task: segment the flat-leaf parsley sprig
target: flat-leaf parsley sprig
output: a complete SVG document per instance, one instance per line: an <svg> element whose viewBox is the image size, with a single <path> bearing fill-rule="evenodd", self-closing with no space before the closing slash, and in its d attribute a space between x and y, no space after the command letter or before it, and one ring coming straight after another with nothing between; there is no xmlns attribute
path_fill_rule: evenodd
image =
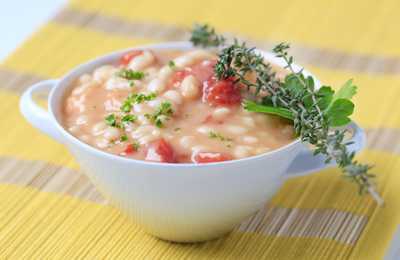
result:
<svg viewBox="0 0 400 260"><path fill-rule="evenodd" d="M383 205L383 200L376 191L372 179L374 175L369 172L372 166L355 161L355 153L348 150L349 141L345 138L349 130L344 126L351 122L349 116L353 113L354 105L351 99L356 93L357 88L350 79L336 92L329 86L322 86L316 90L312 76L305 76L302 70L296 72L293 66L294 57L288 54L289 45L285 43L278 44L273 50L276 56L283 59L289 72L283 81L277 78L270 65L265 63L262 55L258 53L254 48L250 48L236 40L232 44L224 46L226 38L216 35L215 30L207 25L196 25L193 31L191 40L194 45L205 47L220 47L219 58L215 67L215 74L220 80L232 77L254 93L254 99L243 101L244 108L250 111L276 115L293 121L295 131L303 143L311 144L314 148L314 155L321 154L326 157L326 162L335 161L344 174L345 177L358 184L360 193L369 192L379 205ZM247 80L250 73L254 76L255 80Z"/></svg>

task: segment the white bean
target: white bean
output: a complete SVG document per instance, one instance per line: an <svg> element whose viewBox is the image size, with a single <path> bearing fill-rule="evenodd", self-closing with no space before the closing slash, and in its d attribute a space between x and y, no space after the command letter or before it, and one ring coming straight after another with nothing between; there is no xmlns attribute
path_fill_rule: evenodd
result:
<svg viewBox="0 0 400 260"><path fill-rule="evenodd" d="M213 111L212 116L214 119L219 120L225 119L227 115L229 115L231 111L229 108L223 107L219 107L221 108L217 108Z"/></svg>
<svg viewBox="0 0 400 260"><path fill-rule="evenodd" d="M134 104L133 106L133 110L137 113L145 114L146 113L150 113L152 111L150 107L146 104Z"/></svg>
<svg viewBox="0 0 400 260"><path fill-rule="evenodd" d="M169 90L165 92L163 96L167 99L171 101L176 104L181 104L182 102L182 97L180 93L174 90Z"/></svg>
<svg viewBox="0 0 400 260"><path fill-rule="evenodd" d="M108 79L105 84L105 88L108 90L119 90L130 89L130 82L125 79L118 77L112 77Z"/></svg>
<svg viewBox="0 0 400 260"><path fill-rule="evenodd" d="M158 78L154 78L156 79L151 80L147 87L148 91L152 92L161 93L165 90L166 86L166 82Z"/></svg>
<svg viewBox="0 0 400 260"><path fill-rule="evenodd" d="M148 68L144 71L147 79L153 79L157 77L158 75L158 69L157 69L154 67L150 67Z"/></svg>
<svg viewBox="0 0 400 260"><path fill-rule="evenodd" d="M209 59L214 58L214 56L211 52L204 50L196 50L183 55L178 57L174 59L174 62L175 66L180 67L182 68L190 65L200 60L205 59Z"/></svg>
<svg viewBox="0 0 400 260"><path fill-rule="evenodd" d="M154 56L151 52L147 51L144 51L142 54L135 57L131 60L128 66L129 69L136 70L142 70L150 65L155 61L155 57Z"/></svg>
<svg viewBox="0 0 400 260"><path fill-rule="evenodd" d="M102 83L106 80L111 77L116 73L117 69L114 67L110 65L105 65L98 68L94 71L93 76L94 80L98 81L98 82Z"/></svg>
<svg viewBox="0 0 400 260"><path fill-rule="evenodd" d="M88 116L84 115L80 115L76 120L75 124L76 123L78 125L83 125L87 123L88 121Z"/></svg>
<svg viewBox="0 0 400 260"><path fill-rule="evenodd" d="M87 142L90 140L90 137L87 135L82 135L78 138L82 141Z"/></svg>
<svg viewBox="0 0 400 260"><path fill-rule="evenodd" d="M92 78L90 74L84 73L86 74L81 75L79 78L79 83L81 83L82 84L91 82Z"/></svg>
<svg viewBox="0 0 400 260"><path fill-rule="evenodd" d="M73 134L78 132L80 128L78 125L74 125L70 127L69 126L68 130L70 133L74 133Z"/></svg>
<svg viewBox="0 0 400 260"><path fill-rule="evenodd" d="M137 122L141 124L142 125L146 125L150 124L150 120L144 115L138 115L137 118Z"/></svg>
<svg viewBox="0 0 400 260"><path fill-rule="evenodd" d="M256 144L258 142L258 138L253 136L243 136L242 139L244 143L249 144Z"/></svg>
<svg viewBox="0 0 400 260"><path fill-rule="evenodd" d="M114 127L108 127L104 130L103 137L107 140L112 141L118 139L120 136L120 130Z"/></svg>
<svg viewBox="0 0 400 260"><path fill-rule="evenodd" d="M161 68L158 74L158 78L163 81L167 81L172 74L174 70L169 67L171 66L165 66Z"/></svg>
<svg viewBox="0 0 400 260"><path fill-rule="evenodd" d="M109 141L103 138L100 138L96 139L95 143L97 147L101 148L105 148L108 147L109 143Z"/></svg>
<svg viewBox="0 0 400 260"><path fill-rule="evenodd" d="M248 146L237 146L234 148L233 155L237 158L242 158L247 157L251 155L252 148Z"/></svg>
<svg viewBox="0 0 400 260"><path fill-rule="evenodd" d="M91 130L91 133L95 136L102 134L107 127L107 124L105 122L101 121L102 122L99 122L94 125L93 126Z"/></svg>
<svg viewBox="0 0 400 260"><path fill-rule="evenodd" d="M196 130L198 132L203 134L207 134L207 136L210 132L214 132L214 129L208 126L202 125L203 126L199 126Z"/></svg>
<svg viewBox="0 0 400 260"><path fill-rule="evenodd" d="M246 133L248 130L247 128L237 125L227 125L225 126L226 132L227 130L230 134L234 134L237 135Z"/></svg>
<svg viewBox="0 0 400 260"><path fill-rule="evenodd" d="M80 95L89 88L96 85L96 82L92 81L84 83L83 84L73 89L75 90L72 91L72 95L78 96Z"/></svg>
<svg viewBox="0 0 400 260"><path fill-rule="evenodd" d="M186 76L181 83L180 88L182 96L188 99L193 99L197 97L199 95L200 91L200 83L194 76L190 75L188 76Z"/></svg>
<svg viewBox="0 0 400 260"><path fill-rule="evenodd" d="M152 134L153 131L157 129L154 126L150 125L139 126L135 131L134 130L131 134L132 138L134 138L134 139L142 137L142 136Z"/></svg>

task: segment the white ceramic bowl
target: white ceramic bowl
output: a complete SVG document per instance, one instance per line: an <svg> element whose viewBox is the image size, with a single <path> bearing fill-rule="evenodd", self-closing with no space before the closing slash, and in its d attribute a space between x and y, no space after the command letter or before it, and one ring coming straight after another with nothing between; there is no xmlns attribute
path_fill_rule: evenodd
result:
<svg viewBox="0 0 400 260"><path fill-rule="evenodd" d="M84 171L103 194L115 205L130 216L149 233L162 239L183 242L203 241L213 239L229 232L242 221L256 212L275 194L287 177L291 177L313 172L325 168L324 158L312 156L309 150L298 140L276 150L263 154L238 160L206 164L170 164L149 162L124 158L101 151L82 142L67 132L60 123L62 98L65 92L76 78L85 73L91 72L101 65L116 62L121 55L130 50L123 50L96 59L77 67L60 80L47 80L31 86L21 97L20 106L21 112L30 123L63 144L67 146ZM193 48L189 42L177 42L138 47L134 49L174 49L187 50ZM357 151L365 144L365 135L353 122L350 126L354 129L353 143L349 149ZM48 99L48 111L43 110L33 100L32 95L50 91ZM283 61L270 53L261 52L268 61L283 66ZM303 71L307 75L311 75L308 71ZM296 65L294 69L301 69Z"/></svg>

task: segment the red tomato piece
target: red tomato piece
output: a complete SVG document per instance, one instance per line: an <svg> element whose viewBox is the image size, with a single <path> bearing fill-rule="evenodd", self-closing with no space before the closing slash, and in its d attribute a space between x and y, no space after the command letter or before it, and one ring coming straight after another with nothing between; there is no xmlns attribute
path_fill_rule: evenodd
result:
<svg viewBox="0 0 400 260"><path fill-rule="evenodd" d="M176 159L174 151L170 144L163 139L161 139L151 143L148 145L145 160L150 161L158 162L175 163Z"/></svg>
<svg viewBox="0 0 400 260"><path fill-rule="evenodd" d="M124 153L127 154L131 154L137 151L137 148L132 144L128 144L124 150Z"/></svg>
<svg viewBox="0 0 400 260"><path fill-rule="evenodd" d="M120 65L127 66L133 58L142 54L144 52L141 50L134 50L125 54L120 58L119 63Z"/></svg>
<svg viewBox="0 0 400 260"><path fill-rule="evenodd" d="M241 100L241 96L240 89L235 85L233 80L229 79L219 80L212 79L207 81L204 85L203 92L203 101L204 101L213 106L224 105L235 105L240 104Z"/></svg>
<svg viewBox="0 0 400 260"><path fill-rule="evenodd" d="M228 155L222 153L214 152L198 152L200 153L196 153L192 158L192 161L195 163L206 163L219 162L231 160L232 158Z"/></svg>

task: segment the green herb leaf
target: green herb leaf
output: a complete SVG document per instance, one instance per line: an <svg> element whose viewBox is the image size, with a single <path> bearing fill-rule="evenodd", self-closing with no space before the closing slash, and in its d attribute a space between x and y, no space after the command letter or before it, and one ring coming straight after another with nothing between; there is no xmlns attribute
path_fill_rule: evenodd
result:
<svg viewBox="0 0 400 260"><path fill-rule="evenodd" d="M293 120L293 116L290 110L286 109L287 108L269 106L255 103L256 102L250 101L246 101L243 103L244 109L245 109L252 112L264 113L278 116L291 120Z"/></svg>
<svg viewBox="0 0 400 260"><path fill-rule="evenodd" d="M131 111L134 104L140 104L146 101L149 101L155 99L156 95L157 94L153 93L153 92L147 95L142 93L136 94L129 94L127 98L124 101L120 108L122 112L123 112L127 113Z"/></svg>
<svg viewBox="0 0 400 260"><path fill-rule="evenodd" d="M154 114L145 114L146 118L147 118L159 128L161 128L164 126L164 122L170 118L173 114L172 104L170 102L166 101L165 101L161 103Z"/></svg>
<svg viewBox="0 0 400 260"><path fill-rule="evenodd" d="M168 63L168 65L171 69L175 69L176 67L176 65L174 61L172 60L171 59Z"/></svg>
<svg viewBox="0 0 400 260"><path fill-rule="evenodd" d="M128 140L128 136L127 135L123 135L120 137L120 141L123 142L127 141Z"/></svg>
<svg viewBox="0 0 400 260"><path fill-rule="evenodd" d="M340 98L333 102L333 103L330 107L326 112L325 115L331 126L334 127L342 126L348 124L352 120L348 117L353 113L354 109L354 104L349 100Z"/></svg>
<svg viewBox="0 0 400 260"><path fill-rule="evenodd" d="M106 124L113 127L118 127L117 120L115 114L111 114L107 116L106 115L105 120Z"/></svg>
<svg viewBox="0 0 400 260"><path fill-rule="evenodd" d="M144 72L131 70L132 69L126 69L124 68L117 72L117 76L118 76L125 79L130 80L139 80L143 79L145 75Z"/></svg>
<svg viewBox="0 0 400 260"><path fill-rule="evenodd" d="M136 116L131 114L126 114L128 115L124 115L121 119L121 122L126 124L127 123L135 122L137 119L137 117Z"/></svg>
<svg viewBox="0 0 400 260"><path fill-rule="evenodd" d="M226 39L222 36L216 34L214 28L209 27L207 24L202 25L196 24L195 24L192 30L190 41L196 46L209 47L215 47L224 44L225 40Z"/></svg>

